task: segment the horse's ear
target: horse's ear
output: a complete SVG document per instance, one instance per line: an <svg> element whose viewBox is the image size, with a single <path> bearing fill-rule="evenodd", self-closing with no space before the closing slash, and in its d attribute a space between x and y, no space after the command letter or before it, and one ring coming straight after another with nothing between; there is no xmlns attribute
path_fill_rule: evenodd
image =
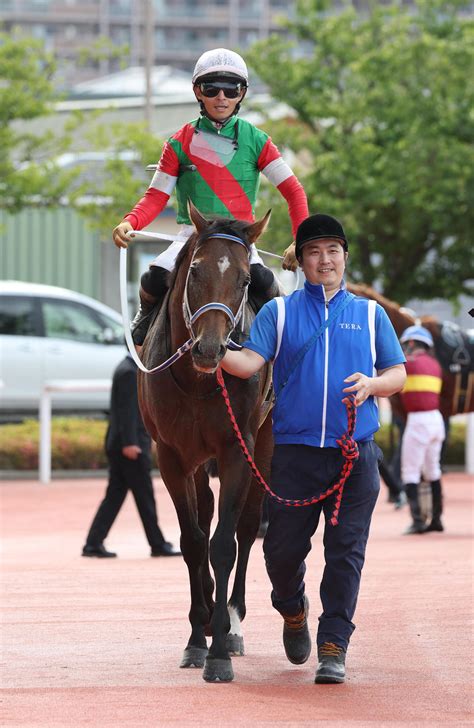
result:
<svg viewBox="0 0 474 728"><path fill-rule="evenodd" d="M250 243L254 243L263 233L267 227L270 219L271 213L271 209L267 211L265 216L248 227L246 231L247 236Z"/></svg>
<svg viewBox="0 0 474 728"><path fill-rule="evenodd" d="M209 222L198 210L190 199L188 201L188 208L190 217L198 233L200 233L208 226Z"/></svg>

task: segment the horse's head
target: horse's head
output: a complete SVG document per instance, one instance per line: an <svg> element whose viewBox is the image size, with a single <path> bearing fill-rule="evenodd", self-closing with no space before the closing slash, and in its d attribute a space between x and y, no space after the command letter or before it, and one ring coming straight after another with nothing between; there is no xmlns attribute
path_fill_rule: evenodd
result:
<svg viewBox="0 0 474 728"><path fill-rule="evenodd" d="M230 334L241 316L246 299L247 288L250 282L250 247L258 238L265 229L270 217L270 211L260 220L252 224L247 222L222 218L207 221L190 202L189 207L191 219L196 229L196 237L187 277L183 306L185 319L194 341L191 351L194 367L199 371L213 374L224 355Z"/></svg>

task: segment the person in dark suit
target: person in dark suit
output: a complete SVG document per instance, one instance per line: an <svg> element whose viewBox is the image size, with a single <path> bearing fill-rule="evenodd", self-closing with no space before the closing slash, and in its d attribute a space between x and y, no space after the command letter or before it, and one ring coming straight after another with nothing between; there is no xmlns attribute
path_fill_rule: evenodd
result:
<svg viewBox="0 0 474 728"><path fill-rule="evenodd" d="M180 555L180 551L175 550L172 544L166 541L158 524L156 507L151 474L152 465L151 450L151 439L144 426L139 409L137 386L137 366L129 354L118 365L113 375L109 424L106 436L105 446L109 464L109 477L106 493L91 524L83 550L82 555L88 557L110 558L118 555L106 549L103 542L107 536L125 500L128 491L131 490L151 549L151 556L171 556Z"/></svg>

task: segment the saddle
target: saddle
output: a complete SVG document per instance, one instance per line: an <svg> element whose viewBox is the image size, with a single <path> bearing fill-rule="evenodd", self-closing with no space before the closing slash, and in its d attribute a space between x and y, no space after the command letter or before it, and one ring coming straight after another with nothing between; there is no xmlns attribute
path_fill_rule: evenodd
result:
<svg viewBox="0 0 474 728"><path fill-rule="evenodd" d="M461 413L469 411L474 380L474 335L470 335L456 324L447 321L441 323L439 336L434 338L435 354L444 372L443 380L447 378L454 378L454 387L452 393L450 387L443 387L441 394L441 409L444 416Z"/></svg>
<svg viewBox="0 0 474 728"><path fill-rule="evenodd" d="M471 336L456 324L448 321L443 321L440 326L440 336L435 338L434 345L436 357L444 370L452 374L467 373L474 371L474 336Z"/></svg>

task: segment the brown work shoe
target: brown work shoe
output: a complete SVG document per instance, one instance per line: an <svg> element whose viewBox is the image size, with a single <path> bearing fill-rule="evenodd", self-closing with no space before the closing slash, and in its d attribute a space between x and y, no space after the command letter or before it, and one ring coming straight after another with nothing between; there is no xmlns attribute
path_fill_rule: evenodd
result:
<svg viewBox="0 0 474 728"><path fill-rule="evenodd" d="M330 642L325 642L318 647L318 664L315 679L315 683L343 683L345 680L345 662L346 650L340 646Z"/></svg>
<svg viewBox="0 0 474 728"><path fill-rule="evenodd" d="M311 640L307 620L309 609L309 601L305 595L302 609L298 615L282 615L284 619L283 636L283 642L286 655L289 661L294 664L302 664L307 661L311 653Z"/></svg>

